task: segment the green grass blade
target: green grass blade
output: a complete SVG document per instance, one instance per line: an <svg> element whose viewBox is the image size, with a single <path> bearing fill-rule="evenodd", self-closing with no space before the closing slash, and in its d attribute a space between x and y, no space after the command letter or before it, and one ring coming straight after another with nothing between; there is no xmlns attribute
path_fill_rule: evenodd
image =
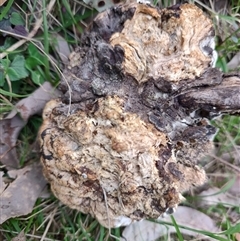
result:
<svg viewBox="0 0 240 241"><path fill-rule="evenodd" d="M224 231L219 234L227 235L236 234L234 233L239 233L240 231L240 223L238 223L234 226L229 228L225 231Z"/></svg>
<svg viewBox="0 0 240 241"><path fill-rule="evenodd" d="M0 88L0 94L4 95L5 96L13 97L20 98L28 97L30 95L20 95L10 92L4 90Z"/></svg>
<svg viewBox="0 0 240 241"><path fill-rule="evenodd" d="M43 12L43 21L44 37L44 51L46 55L49 55L49 32L48 27L47 14L45 9ZM44 58L45 68L45 73L48 80L50 79L50 68L49 61L47 57ZM46 0L43 0L43 8L46 9Z"/></svg>
<svg viewBox="0 0 240 241"><path fill-rule="evenodd" d="M227 241L229 240L219 236L223 234L221 233L212 233L208 231L200 230L188 227L181 225L177 225L179 229L180 228L184 229L197 233L202 234L209 237L214 238L217 240L222 241ZM174 224L169 222L160 221L156 220L151 220L158 223L164 225L174 226Z"/></svg>
<svg viewBox="0 0 240 241"><path fill-rule="evenodd" d="M171 219L174 226L176 230L176 233L178 237L179 241L184 241L184 240L181 233L178 225L175 220L173 216L171 214Z"/></svg>
<svg viewBox="0 0 240 241"><path fill-rule="evenodd" d="M15 0L8 0L7 3L6 7L3 7L3 9L0 15L0 21L5 17L12 5L14 1Z"/></svg>
<svg viewBox="0 0 240 241"><path fill-rule="evenodd" d="M105 236L105 229L101 224L100 227L100 232L99 241L103 241Z"/></svg>

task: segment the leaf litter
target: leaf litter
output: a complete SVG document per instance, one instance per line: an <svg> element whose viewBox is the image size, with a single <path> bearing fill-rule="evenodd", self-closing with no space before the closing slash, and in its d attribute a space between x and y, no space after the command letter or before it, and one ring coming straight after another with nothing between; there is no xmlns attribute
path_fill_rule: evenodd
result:
<svg viewBox="0 0 240 241"><path fill-rule="evenodd" d="M26 124L29 118L33 115L37 114L41 114L42 110L45 105L54 95L58 95L56 90L46 81L42 86L35 91L28 97L21 100L16 104L15 109L10 112L4 119L0 120L0 162L8 169L19 168L19 161L17 155L16 149L17 141L18 136L21 130Z"/></svg>
<svg viewBox="0 0 240 241"><path fill-rule="evenodd" d="M11 241L26 241L26 237L23 230L18 234L18 235L14 237Z"/></svg>
<svg viewBox="0 0 240 241"><path fill-rule="evenodd" d="M36 201L44 187L45 187L46 183L45 179L42 174L42 169L40 164L32 164L18 170L12 170L8 172L9 175L16 178L3 192L0 197L1 201L1 209L0 224L1 224L10 218L25 215L31 212Z"/></svg>
<svg viewBox="0 0 240 241"><path fill-rule="evenodd" d="M68 58L71 52L67 42L61 35L57 34L53 35L55 43L55 47L57 51L56 52L58 53L61 60L64 64L67 64L68 62Z"/></svg>
<svg viewBox="0 0 240 241"><path fill-rule="evenodd" d="M206 239L206 235L202 235L189 229L192 229L208 231L212 233L221 231L216 225L214 221L210 217L203 213L192 208L188 207L180 206L177 210L173 215L176 222L179 226L183 226L187 228L180 228L180 232L185 235L189 235L199 239L197 240ZM136 241L140 240L147 241L153 241L161 237L166 236L172 233L176 233L176 230L174 226L163 224L146 220L135 222L128 226L123 230L121 241ZM172 223L171 216L164 217L160 217L157 221L161 222ZM208 240L213 240L208 237L207 241Z"/></svg>
<svg viewBox="0 0 240 241"><path fill-rule="evenodd" d="M200 202L200 206L209 206L214 205L221 204L228 207L231 206L239 206L239 198L227 192L223 192L220 188L214 187L212 187L200 193L199 197L198 195Z"/></svg>
<svg viewBox="0 0 240 241"><path fill-rule="evenodd" d="M230 70L234 70L238 68L239 68L240 64L240 51L236 53L233 57L227 64L228 69Z"/></svg>
<svg viewBox="0 0 240 241"><path fill-rule="evenodd" d="M40 163L35 163L28 165L21 169L19 169L19 161L16 148L19 134L21 130L26 124L28 120L32 115L41 114L42 110L46 103L54 96L58 96L58 92L47 82L46 82L28 97L19 101L16 105L14 110L11 111L4 119L0 120L0 161L4 168L5 172L0 171L0 224L12 217L15 217L25 215L31 212L37 199L46 185L45 177L43 177L42 170ZM7 176L14 180L9 185L5 182Z"/></svg>
<svg viewBox="0 0 240 241"><path fill-rule="evenodd" d="M7 185L4 181L3 174L4 176L4 172L1 172L0 170L0 195L1 195L7 186Z"/></svg>

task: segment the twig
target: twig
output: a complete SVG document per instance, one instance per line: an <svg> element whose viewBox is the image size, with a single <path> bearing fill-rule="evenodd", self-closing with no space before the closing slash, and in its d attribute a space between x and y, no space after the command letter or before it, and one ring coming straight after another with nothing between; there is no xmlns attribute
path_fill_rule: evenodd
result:
<svg viewBox="0 0 240 241"><path fill-rule="evenodd" d="M22 39L17 42L10 47L3 53L0 54L0 60L8 55L8 53L12 52L21 46L34 36L36 36L35 35L40 27L41 27L43 20L43 16L36 21L36 22L33 29L32 30L25 39ZM47 12L50 12L54 5L56 1L57 0L51 0L46 9Z"/></svg>

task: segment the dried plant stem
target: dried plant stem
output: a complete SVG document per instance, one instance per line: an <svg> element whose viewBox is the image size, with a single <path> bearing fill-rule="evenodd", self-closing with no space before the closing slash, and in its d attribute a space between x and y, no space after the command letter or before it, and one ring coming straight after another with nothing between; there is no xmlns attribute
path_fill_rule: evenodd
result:
<svg viewBox="0 0 240 241"><path fill-rule="evenodd" d="M9 88L9 92L12 93L12 85L10 79L8 75L6 75L6 80ZM10 103L12 100L12 96L10 96L9 100L10 98Z"/></svg>
<svg viewBox="0 0 240 241"><path fill-rule="evenodd" d="M215 155L208 155L214 158L218 161L224 164L229 167L238 172L240 172L240 168L232 164L227 161L223 160L223 159L218 157Z"/></svg>
<svg viewBox="0 0 240 241"><path fill-rule="evenodd" d="M53 219L56 213L57 209L56 207L53 212L50 214L50 218L46 228L43 235L42 236L40 241L46 240L45 239L45 238L50 227L53 221Z"/></svg>
<svg viewBox="0 0 240 241"><path fill-rule="evenodd" d="M2 232L16 234L16 235L20 233L19 232L13 231L12 230L0 229L0 232ZM29 234L25 234L25 236L31 238L40 239L43 237L41 236ZM45 236L44 241L52 241L52 239L46 237ZM61 240L53 239L56 241L60 241Z"/></svg>
<svg viewBox="0 0 240 241"><path fill-rule="evenodd" d="M8 53L12 52L17 49L25 43L30 39L33 37L34 37L38 30L41 26L43 21L43 16L36 21L36 22L33 29L32 30L28 35L26 38L20 40L7 49L5 52L0 54L0 60L8 55ZM51 0L46 9L48 13L50 12L55 4L56 0Z"/></svg>

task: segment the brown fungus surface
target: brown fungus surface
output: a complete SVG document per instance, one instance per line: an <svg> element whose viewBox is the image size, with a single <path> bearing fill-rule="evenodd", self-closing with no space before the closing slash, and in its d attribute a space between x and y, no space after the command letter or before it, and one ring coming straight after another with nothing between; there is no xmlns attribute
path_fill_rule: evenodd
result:
<svg viewBox="0 0 240 241"><path fill-rule="evenodd" d="M84 213L91 213L104 227L115 227L127 225L133 220L139 220L145 218L157 218L163 213L176 207L182 200L181 193L195 186L202 185L206 180L206 175L203 169L198 165L204 155L212 150L212 139L216 132L215 128L209 124L208 120L222 113L234 113L240 110L240 88L239 75L225 75L211 66L215 59L213 40L214 35L212 23L195 5L184 4L161 10L148 5L134 3L117 6L99 14L84 34L78 48L71 54L69 64L64 73L65 77L59 87L63 94L61 99L52 100L46 105L43 115L44 121L39 133L41 156L45 176L50 183L53 193L65 204Z"/></svg>

